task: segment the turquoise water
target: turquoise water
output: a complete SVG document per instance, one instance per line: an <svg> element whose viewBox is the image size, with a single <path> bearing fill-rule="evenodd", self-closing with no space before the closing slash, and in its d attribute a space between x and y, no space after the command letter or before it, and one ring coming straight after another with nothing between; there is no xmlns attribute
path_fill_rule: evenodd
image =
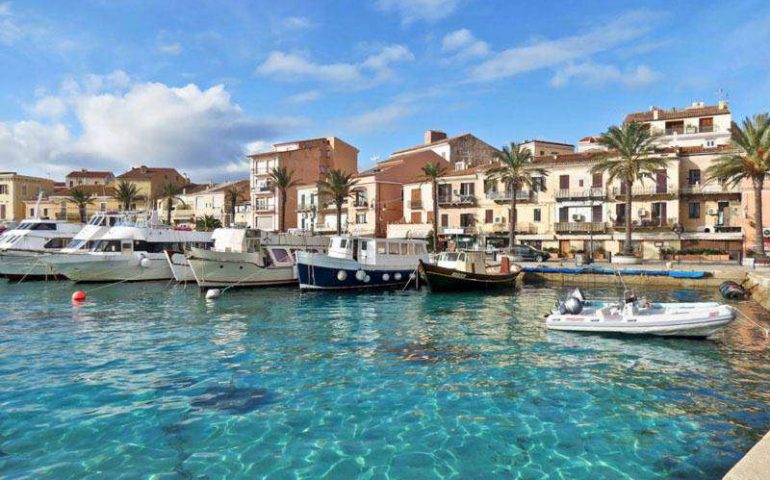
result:
<svg viewBox="0 0 770 480"><path fill-rule="evenodd" d="M69 299L74 287L68 283L0 285L0 478L422 478L720 478L770 427L770 342L744 321L732 325L715 341L597 337L544 331L541 318L563 291L554 287L526 288L517 296L429 295L425 293L301 294L292 289L230 291L214 303L206 303L197 290L159 283L123 285L92 291L86 304L74 308ZM655 290L653 298L684 300L715 299L714 291ZM767 323L752 303L740 308ZM615 294L614 290L592 289L589 294Z"/></svg>

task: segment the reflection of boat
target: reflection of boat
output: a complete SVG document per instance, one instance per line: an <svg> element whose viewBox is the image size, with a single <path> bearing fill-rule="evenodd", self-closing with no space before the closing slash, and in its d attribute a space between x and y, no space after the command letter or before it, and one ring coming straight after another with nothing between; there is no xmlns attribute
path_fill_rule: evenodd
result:
<svg viewBox="0 0 770 480"><path fill-rule="evenodd" d="M513 288L517 277L521 270L518 266L511 267L510 259L506 256L501 258L500 266L492 267L486 265L484 252L478 251L468 251L456 253L449 252L440 254L435 264L420 262L420 271L423 275L431 292L454 291L485 290L503 288Z"/></svg>
<svg viewBox="0 0 770 480"><path fill-rule="evenodd" d="M546 327L553 330L584 332L639 334L670 336L708 337L731 322L736 318L736 312L732 307L714 302L686 303L652 303L643 299L637 299L633 293L627 292L623 303L607 301L586 300L578 288L564 302L560 302L546 320Z"/></svg>
<svg viewBox="0 0 770 480"><path fill-rule="evenodd" d="M330 239L328 254L297 252L297 266L301 289L359 289L363 288L404 287L412 281L419 262L428 260L426 242L421 240L372 238L344 236L335 236Z"/></svg>
<svg viewBox="0 0 770 480"><path fill-rule="evenodd" d="M83 228L83 224L68 223L63 221L45 220L36 218L23 221L13 229L5 231L0 237L0 277L4 277L14 280L51 279L56 277L57 273L41 260L47 255L60 252L62 248L68 245L78 232Z"/></svg>
<svg viewBox="0 0 770 480"><path fill-rule="evenodd" d="M328 241L327 237L304 236L281 234L271 234L250 229L221 228L214 231L212 238L214 243L211 249L192 248L188 250L187 257L193 277L200 287L247 286L262 286L296 284L298 280L295 270L295 254L306 251L311 252L325 252Z"/></svg>

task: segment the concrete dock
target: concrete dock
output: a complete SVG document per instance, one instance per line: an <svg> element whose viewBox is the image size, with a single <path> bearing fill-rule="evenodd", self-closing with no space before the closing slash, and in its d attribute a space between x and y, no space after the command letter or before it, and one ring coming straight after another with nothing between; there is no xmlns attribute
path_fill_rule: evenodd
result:
<svg viewBox="0 0 770 480"><path fill-rule="evenodd" d="M767 480L770 476L770 431L723 477L726 480Z"/></svg>

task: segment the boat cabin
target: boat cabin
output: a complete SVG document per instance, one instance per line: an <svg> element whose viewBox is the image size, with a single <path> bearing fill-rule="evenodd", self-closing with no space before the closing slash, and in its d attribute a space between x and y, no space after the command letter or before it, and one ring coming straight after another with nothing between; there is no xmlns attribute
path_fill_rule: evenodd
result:
<svg viewBox="0 0 770 480"><path fill-rule="evenodd" d="M91 251L99 253L114 253L131 254L139 252L163 254L167 250L179 253L192 246L203 248L209 248L211 234L204 232L195 232L179 231L168 228L143 227L120 224L112 228L99 240L94 243Z"/></svg>
<svg viewBox="0 0 770 480"><path fill-rule="evenodd" d="M341 236L332 236L329 243L329 257L354 260L363 265L375 265L402 264L412 262L416 265L420 259L427 261L427 242L422 240L402 239L393 239Z"/></svg>
<svg viewBox="0 0 770 480"><path fill-rule="evenodd" d="M469 273L487 273L485 252L481 251L462 251L460 252L444 252L439 255L436 264L440 267L447 268Z"/></svg>
<svg viewBox="0 0 770 480"><path fill-rule="evenodd" d="M29 219L23 221L13 229L5 231L0 237L0 250L16 249L21 250L58 250L66 246L82 228L83 224L70 223L52 220Z"/></svg>

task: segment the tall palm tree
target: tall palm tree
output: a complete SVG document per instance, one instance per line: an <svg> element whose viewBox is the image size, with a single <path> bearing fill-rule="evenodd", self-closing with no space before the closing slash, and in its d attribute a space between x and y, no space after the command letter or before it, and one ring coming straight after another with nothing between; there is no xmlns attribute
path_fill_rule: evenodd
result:
<svg viewBox="0 0 770 480"><path fill-rule="evenodd" d="M77 206L81 223L86 223L86 211L87 205L93 204L94 200L91 194L87 193L84 188L75 187L70 189L66 198L68 201L73 203Z"/></svg>
<svg viewBox="0 0 770 480"><path fill-rule="evenodd" d="M120 180L111 196L121 203L120 204L124 210L129 210L131 204L135 203L140 197L138 189L136 185L125 180Z"/></svg>
<svg viewBox="0 0 770 480"><path fill-rule="evenodd" d="M242 196L240 190L234 185L229 187L224 191L225 203L228 212L229 218L229 223L231 227L235 222L235 217L236 207Z"/></svg>
<svg viewBox="0 0 770 480"><path fill-rule="evenodd" d="M279 232L285 232L285 217L287 194L288 189L297 185L297 181L293 177L293 172L289 172L285 166L279 166L274 168L270 172L270 179L274 187L278 189L280 193L279 224Z"/></svg>
<svg viewBox="0 0 770 480"><path fill-rule="evenodd" d="M345 199L351 195L352 188L357 184L357 180L353 178L353 174L348 174L340 169L332 169L328 172L326 180L322 180L317 183L319 195L327 195L331 197L336 207L337 229L337 235L341 235L342 231L341 219L342 207Z"/></svg>
<svg viewBox="0 0 770 480"><path fill-rule="evenodd" d="M511 194L509 220L509 250L514 248L516 234L516 221L517 193L522 187L526 186L533 190L536 177L544 178L548 173L545 169L535 166L532 151L512 141L509 146L504 146L495 155L499 165L490 169L487 173L487 179L502 181ZM544 182L540 186L544 188Z"/></svg>
<svg viewBox="0 0 770 480"><path fill-rule="evenodd" d="M439 211L438 202L438 183L440 178L446 174L448 170L446 166L436 161L425 164L422 168L422 180L431 182L432 190L433 216L433 247L434 251L438 251L439 247L438 238Z"/></svg>
<svg viewBox="0 0 770 480"><path fill-rule="evenodd" d="M742 127L733 121L731 127L731 142L737 151L719 158L707 170L708 179L722 179L734 186L744 180L751 180L754 192L755 220L754 224L756 240L752 250L764 256L765 252L762 230L763 209L762 198L765 177L770 171L770 116L766 113L757 115L752 118L745 118L742 123Z"/></svg>
<svg viewBox="0 0 770 480"><path fill-rule="evenodd" d="M196 220L196 229L199 231L209 232L222 227L221 221L212 215L204 215L204 216Z"/></svg>
<svg viewBox="0 0 770 480"><path fill-rule="evenodd" d="M166 213L166 223L170 226L172 223L172 209L174 201L178 200L184 204L184 202L179 196L182 190L177 184L168 181L163 185L162 192L162 198L166 203L165 207Z"/></svg>
<svg viewBox="0 0 770 480"><path fill-rule="evenodd" d="M599 138L598 143L608 149L598 157L598 161L591 169L591 173L608 173L608 184L616 180L621 180L625 190L625 237L623 253L630 256L634 254L632 243L632 208L633 196L632 187L634 182L645 179L652 178L657 170L665 169L668 163L666 159L654 156L656 151L654 143L659 135L651 133L649 129L639 122L624 123L621 127L612 126Z"/></svg>

